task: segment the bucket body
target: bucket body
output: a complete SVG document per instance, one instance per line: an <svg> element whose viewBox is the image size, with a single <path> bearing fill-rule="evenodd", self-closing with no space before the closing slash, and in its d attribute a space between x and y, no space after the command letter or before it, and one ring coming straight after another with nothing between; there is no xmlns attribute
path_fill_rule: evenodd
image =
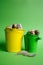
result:
<svg viewBox="0 0 43 65"><path fill-rule="evenodd" d="M6 47L8 52L17 52L21 51L22 39L24 30L16 29L12 29L6 28L5 32L6 40Z"/></svg>
<svg viewBox="0 0 43 65"><path fill-rule="evenodd" d="M31 53L35 53L37 50L37 45L38 41L37 40L38 36L34 35L33 35L27 34L29 35L24 35L24 39L25 45L25 50Z"/></svg>

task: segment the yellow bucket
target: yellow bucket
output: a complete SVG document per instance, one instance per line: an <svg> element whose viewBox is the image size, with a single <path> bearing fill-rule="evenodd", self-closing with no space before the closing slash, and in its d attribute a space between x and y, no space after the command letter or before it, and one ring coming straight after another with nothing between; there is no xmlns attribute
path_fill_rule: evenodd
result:
<svg viewBox="0 0 43 65"><path fill-rule="evenodd" d="M24 30L20 29L14 29L6 28L5 30L6 42L7 51L10 52L17 52L21 51L22 42L22 38L23 36Z"/></svg>

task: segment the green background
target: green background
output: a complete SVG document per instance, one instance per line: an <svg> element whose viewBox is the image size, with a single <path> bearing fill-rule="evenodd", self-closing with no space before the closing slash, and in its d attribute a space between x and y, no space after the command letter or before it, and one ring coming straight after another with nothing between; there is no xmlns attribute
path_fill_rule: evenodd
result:
<svg viewBox="0 0 43 65"><path fill-rule="evenodd" d="M43 65L43 4L43 0L0 0L0 65ZM24 30L25 30L24 34L29 30L34 29L38 29L40 32L40 36L42 39L42 41L41 39L38 43L37 54L35 57L28 57L20 55L17 55L13 53L10 53L6 52L5 43L5 34L4 30L6 26L13 24L14 23L21 23L22 25ZM24 48L24 41L22 47Z"/></svg>

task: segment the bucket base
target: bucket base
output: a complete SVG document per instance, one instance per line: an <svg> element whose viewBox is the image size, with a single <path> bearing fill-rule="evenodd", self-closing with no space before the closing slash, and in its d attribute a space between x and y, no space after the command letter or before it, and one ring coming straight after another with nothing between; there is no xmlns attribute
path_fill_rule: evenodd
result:
<svg viewBox="0 0 43 65"><path fill-rule="evenodd" d="M7 50L7 52L14 52L17 53L22 51L20 50L15 50L17 51L13 50Z"/></svg>

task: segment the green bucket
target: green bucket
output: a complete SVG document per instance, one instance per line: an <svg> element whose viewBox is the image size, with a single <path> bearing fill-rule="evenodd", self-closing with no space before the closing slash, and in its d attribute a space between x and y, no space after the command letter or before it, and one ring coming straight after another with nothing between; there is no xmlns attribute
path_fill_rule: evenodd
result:
<svg viewBox="0 0 43 65"><path fill-rule="evenodd" d="M25 35L24 36L25 47L25 50L31 53L35 53L37 50L37 46L39 38L40 39L38 35L35 35L28 33Z"/></svg>

